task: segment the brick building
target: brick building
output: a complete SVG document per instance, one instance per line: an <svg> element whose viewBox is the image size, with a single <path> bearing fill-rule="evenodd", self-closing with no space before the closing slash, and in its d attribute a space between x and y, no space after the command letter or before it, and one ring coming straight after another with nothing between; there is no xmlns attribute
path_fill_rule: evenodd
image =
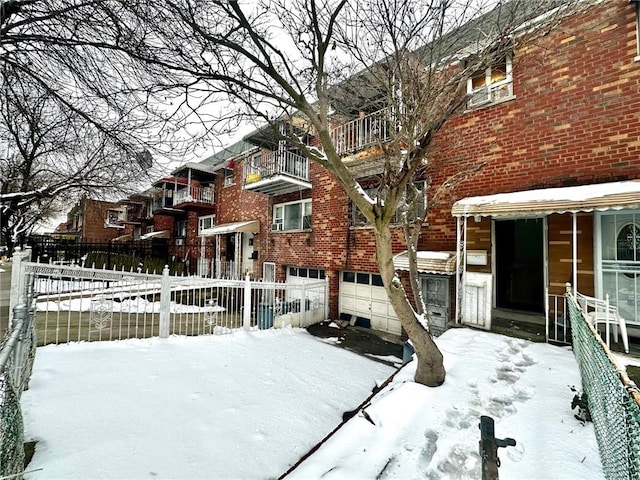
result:
<svg viewBox="0 0 640 480"><path fill-rule="evenodd" d="M493 68L468 79L469 108L449 120L436 139L427 179L430 187L440 186L453 175L468 172L464 181L453 184L436 204L429 191L425 204L430 207L419 246L419 264L430 315L444 323L455 320L484 327L497 308L504 316L515 310L539 317L544 313L546 294L561 294L567 281L577 284L579 291L601 297L608 293L624 314L630 326L640 326L640 283L636 281L640 266L640 190L635 180L640 179L640 53L638 45L638 2L618 0L592 3L566 19L535 44L514 52ZM198 164L188 164L155 184L163 203L153 209L154 232L168 232L173 239L185 239L173 247L191 260L192 271L210 274L232 274L302 282L323 278L329 281L331 318L355 318L385 332L401 334L401 326L387 300L375 263L375 244L372 230L361 223L349 200L327 171L259 130ZM378 124L375 112L347 119L335 128L346 132L356 122L361 133ZM174 199L197 199L179 192L206 185L216 196L178 203ZM403 269L405 245L400 227L394 233L397 268ZM351 149L352 168L359 167Z"/></svg>
<svg viewBox="0 0 640 480"><path fill-rule="evenodd" d="M121 224L126 215L126 210L120 203L95 200L84 197L67 213L67 221L56 228L54 236L62 236L68 240L73 238L81 242L105 242L110 241L122 235L125 227Z"/></svg>

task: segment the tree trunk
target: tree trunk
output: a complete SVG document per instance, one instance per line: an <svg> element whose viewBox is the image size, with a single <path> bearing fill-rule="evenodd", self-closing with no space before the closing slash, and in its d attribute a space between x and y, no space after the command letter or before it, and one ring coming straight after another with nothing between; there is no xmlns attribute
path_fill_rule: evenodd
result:
<svg viewBox="0 0 640 480"><path fill-rule="evenodd" d="M427 330L420 322L417 315L406 294L404 287L395 274L391 237L391 232L388 226L382 227L376 226L376 246L377 262L384 286L394 310L413 345L417 359L416 373L414 379L418 383L433 387L444 384L446 373L443 362L443 356Z"/></svg>

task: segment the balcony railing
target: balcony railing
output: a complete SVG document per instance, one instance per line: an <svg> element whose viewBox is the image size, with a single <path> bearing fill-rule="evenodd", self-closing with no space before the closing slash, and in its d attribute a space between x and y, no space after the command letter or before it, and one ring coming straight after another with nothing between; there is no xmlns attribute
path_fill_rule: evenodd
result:
<svg viewBox="0 0 640 480"><path fill-rule="evenodd" d="M262 157L258 165L253 165L247 164L244 174L245 185L257 182L261 180L279 175L284 175L306 181L309 181L309 160L305 157L289 151L276 151Z"/></svg>
<svg viewBox="0 0 640 480"><path fill-rule="evenodd" d="M381 141L387 141L391 139L392 125L388 109L386 108L368 115L364 115L357 119L339 126L332 130L331 135L338 154L350 154L376 144Z"/></svg>
<svg viewBox="0 0 640 480"><path fill-rule="evenodd" d="M175 206L186 203L214 204L214 189L210 187L188 187L174 192L174 199L173 203Z"/></svg>

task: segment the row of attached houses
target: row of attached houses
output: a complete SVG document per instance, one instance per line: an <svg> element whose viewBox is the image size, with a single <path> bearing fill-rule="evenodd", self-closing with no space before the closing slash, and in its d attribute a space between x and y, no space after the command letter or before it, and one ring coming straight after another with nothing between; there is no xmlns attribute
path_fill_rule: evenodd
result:
<svg viewBox="0 0 640 480"><path fill-rule="evenodd" d="M562 294L568 281L584 294L610 298L626 320L631 334L640 335L640 78L639 1L617 0L598 2L566 18L546 36L468 80L470 98L467 110L450 119L436 138L429 169L421 181L429 182L423 207L430 206L419 244L418 260L427 307L436 332L452 320L487 327L492 315L520 312L543 316L550 297ZM199 163L188 163L156 181L151 189L120 203L124 210L120 234L136 239L167 238L175 255L184 259L193 274L243 276L300 282L326 279L329 284L330 317L358 321L385 332L401 335L402 329L388 301L375 262L374 235L329 173L287 145L273 139L266 130L258 130ZM358 153L371 147L374 129L380 139L381 112L363 110L337 125L333 133L337 147L363 179L371 174L371 164L359 161ZM407 269L403 233L398 227L394 244L398 270ZM464 181L454 183L437 201L430 197L435 188L461 172L472 171Z"/></svg>

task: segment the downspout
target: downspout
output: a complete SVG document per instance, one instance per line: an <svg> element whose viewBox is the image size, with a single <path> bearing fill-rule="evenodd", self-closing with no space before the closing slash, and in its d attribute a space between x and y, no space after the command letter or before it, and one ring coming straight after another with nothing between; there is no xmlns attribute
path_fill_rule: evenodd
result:
<svg viewBox="0 0 640 480"><path fill-rule="evenodd" d="M575 298L578 287L577 282L577 213L574 211L572 214L572 254L573 276L573 288L572 290L574 298Z"/></svg>

